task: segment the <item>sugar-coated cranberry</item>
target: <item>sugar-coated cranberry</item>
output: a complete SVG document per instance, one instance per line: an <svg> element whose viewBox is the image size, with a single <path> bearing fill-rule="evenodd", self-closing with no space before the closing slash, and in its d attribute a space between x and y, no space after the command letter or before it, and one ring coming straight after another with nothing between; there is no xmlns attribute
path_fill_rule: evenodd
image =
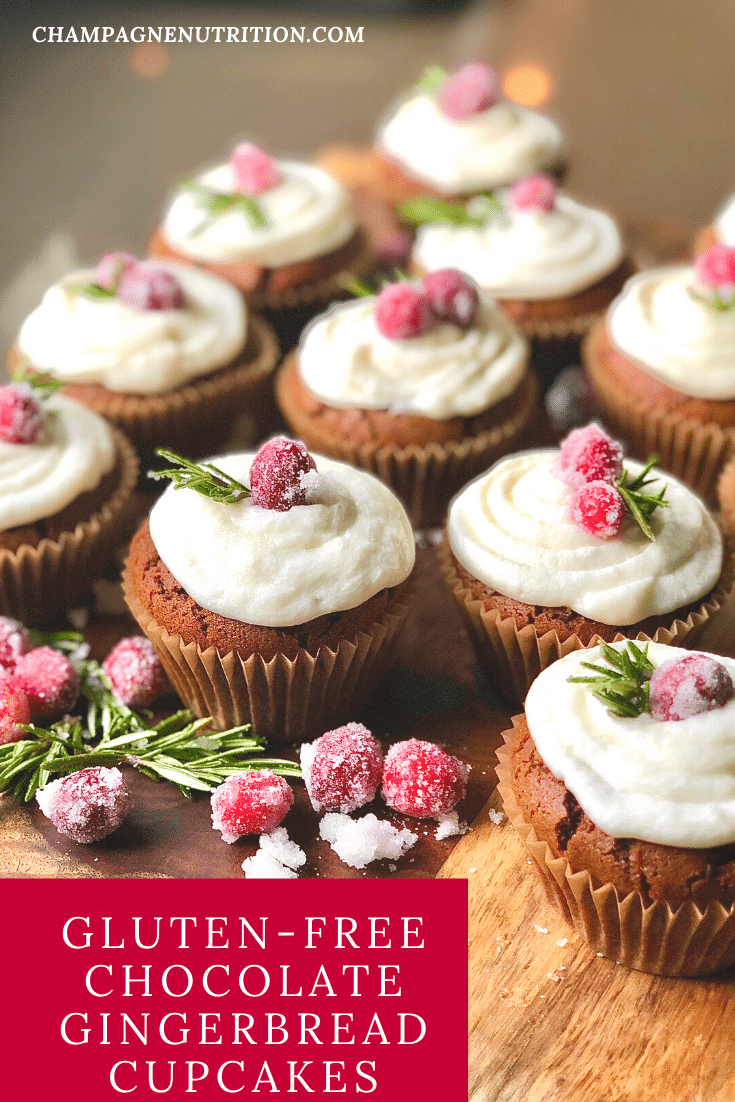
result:
<svg viewBox="0 0 735 1102"><path fill-rule="evenodd" d="M617 481L622 473L623 453L620 444L607 435L598 424L593 423L581 428L575 429L560 444L560 455L555 468L555 474L570 486L577 487L587 482L602 480L608 482Z"/></svg>
<svg viewBox="0 0 735 1102"><path fill-rule="evenodd" d="M294 801L293 792L285 779L268 770L252 770L231 776L211 794L211 802L213 827L221 832L224 841L231 843L244 835L268 833L279 826Z"/></svg>
<svg viewBox="0 0 735 1102"><path fill-rule="evenodd" d="M40 404L31 392L30 387L22 385L9 384L0 387L0 439L13 444L27 444L34 443L40 434L44 420L44 415Z"/></svg>
<svg viewBox="0 0 735 1102"><path fill-rule="evenodd" d="M418 817L438 817L453 809L465 792L467 772L467 767L457 759L432 743L415 739L410 739L393 745L385 757L383 773L382 797L389 806L405 814Z"/></svg>
<svg viewBox="0 0 735 1102"><path fill-rule="evenodd" d="M571 499L571 515L574 522L589 533L601 539L610 539L618 533L625 517L625 506L622 496L611 484L598 479L576 488Z"/></svg>
<svg viewBox="0 0 735 1102"><path fill-rule="evenodd" d="M130 808L131 802L125 779L118 768L90 767L51 782L35 794L42 812L53 824L58 832L77 842L86 844L100 840L116 830L122 823Z"/></svg>
<svg viewBox="0 0 735 1102"><path fill-rule="evenodd" d="M486 63L477 62L466 65L447 79L438 93L438 103L443 112L451 118L459 121L464 120L491 107L497 102L499 86L496 71Z"/></svg>
<svg viewBox="0 0 735 1102"><path fill-rule="evenodd" d="M368 729L358 723L350 723L324 734L314 742L301 746L301 764L306 786L312 805L316 811L339 811L346 814L373 800L381 779L383 764L383 755L379 744Z"/></svg>
<svg viewBox="0 0 735 1102"><path fill-rule="evenodd" d="M130 270L136 267L138 262L133 255L123 252L113 252L103 255L95 267L93 280L96 285L111 291L117 291L118 287L123 275Z"/></svg>
<svg viewBox="0 0 735 1102"><path fill-rule="evenodd" d="M724 706L735 694L735 687L726 667L708 654L691 653L670 659L660 665L651 676L649 703L650 713L654 719L679 721Z"/></svg>
<svg viewBox="0 0 735 1102"><path fill-rule="evenodd" d="M510 206L517 210L537 209L547 212L553 211L556 202L557 186L553 178L543 173L537 173L524 178L514 184L510 190Z"/></svg>
<svg viewBox="0 0 735 1102"><path fill-rule="evenodd" d="M260 194L278 185L281 181L281 176L275 161L272 157L251 143L241 143L232 152L230 162L236 178L238 191L251 196Z"/></svg>
<svg viewBox="0 0 735 1102"><path fill-rule="evenodd" d="M445 268L428 273L423 279L423 287L427 295L432 311L437 318L464 327L471 325L475 317L479 303L479 296L477 288L472 279L455 268Z"/></svg>
<svg viewBox="0 0 735 1102"><path fill-rule="evenodd" d="M8 617L0 616L0 673L13 671L20 657L32 649L33 645L30 635L24 625L17 621Z"/></svg>
<svg viewBox="0 0 735 1102"><path fill-rule="evenodd" d="M390 339L407 339L419 336L428 330L435 322L428 297L423 289L407 282L398 282L385 287L376 298L374 312L376 326L381 334Z"/></svg>
<svg viewBox="0 0 735 1102"><path fill-rule="evenodd" d="M304 444L282 437L277 437L263 444L254 458L250 472L250 487L253 503L267 509L278 511L287 511L294 506L307 504L307 491L303 485L303 476L317 467Z"/></svg>
<svg viewBox="0 0 735 1102"><path fill-rule="evenodd" d="M21 740L26 737L26 733L20 729L19 724L28 724L32 721L29 702L25 693L13 676L10 675L0 679L0 745Z"/></svg>
<svg viewBox="0 0 735 1102"><path fill-rule="evenodd" d="M715 245L708 249L697 258L695 265L695 271L697 279L701 286L709 290L713 290L723 287L735 288L735 248L724 245Z"/></svg>
<svg viewBox="0 0 735 1102"><path fill-rule="evenodd" d="M173 274L164 269L148 263L141 263L124 271L118 287L118 298L127 305L142 310L168 310L184 308L185 302L183 290L180 283Z"/></svg>
<svg viewBox="0 0 735 1102"><path fill-rule="evenodd" d="M168 679L162 664L151 642L144 636L134 636L121 639L107 656L102 664L102 668L109 680L115 693L129 708L146 708L152 705L169 687Z"/></svg>
<svg viewBox="0 0 735 1102"><path fill-rule="evenodd" d="M14 671L14 678L27 695L34 722L52 720L70 712L78 698L80 686L79 674L66 656L48 646L42 646L28 652L19 658Z"/></svg>

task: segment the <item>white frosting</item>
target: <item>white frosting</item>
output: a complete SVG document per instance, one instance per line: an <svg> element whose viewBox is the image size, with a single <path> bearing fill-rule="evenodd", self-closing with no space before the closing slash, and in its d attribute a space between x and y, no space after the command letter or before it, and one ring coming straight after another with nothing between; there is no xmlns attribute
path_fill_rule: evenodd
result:
<svg viewBox="0 0 735 1102"><path fill-rule="evenodd" d="M456 267L470 275L482 287L499 297L533 300L562 297L591 286L618 266L623 256L622 241L615 222L606 213L583 205L564 195L557 195L556 208L548 212L536 209L517 211L507 206L504 213L490 218L480 226L460 226L444 224L426 224L419 229L412 255L421 268L429 271L449 266Z"/></svg>
<svg viewBox="0 0 735 1102"><path fill-rule="evenodd" d="M502 460L462 490L451 504L448 521L448 539L458 561L478 579L508 597L533 605L568 607L589 618L610 625L630 625L650 616L667 614L705 595L717 582L722 568L722 540L719 530L701 502L686 487L667 474L659 473L650 490L655 493L665 484L669 507L656 510L651 523L656 539L649 541L636 523L627 516L617 536L603 541L572 522L570 511L572 489L553 474L558 450L520 453ZM641 464L626 459L626 467L635 475L642 469Z"/></svg>
<svg viewBox="0 0 735 1102"><path fill-rule="evenodd" d="M379 332L374 319L374 296L335 306L308 328L299 351L299 371L308 390L331 406L388 409L392 412L407 412L441 420L475 415L499 402L517 387L526 371L528 348L525 341L489 299L483 299L471 328L464 329L452 324L442 324L417 337L403 340L388 339Z"/></svg>
<svg viewBox="0 0 735 1102"><path fill-rule="evenodd" d="M120 393L157 394L175 389L232 361L244 347L246 332L246 314L241 294L228 283L208 273L184 264L155 260L155 265L172 273L182 286L186 305L182 309L144 310L127 305L117 297L92 298L75 289L94 280L94 270L76 271L48 289L39 307L24 321L18 340L20 351L37 367L69 383L98 384Z"/></svg>
<svg viewBox="0 0 735 1102"><path fill-rule="evenodd" d="M510 101L503 101L462 121L451 119L439 108L436 95L420 93L403 100L378 133L379 148L412 176L436 190L449 194L462 194L512 183L529 174L555 165L560 159L563 141L559 127L547 117Z"/></svg>
<svg viewBox="0 0 735 1102"><path fill-rule="evenodd" d="M56 394L45 403L46 416L41 435L35 444L16 444L0 441L0 531L28 524L53 515L63 509L82 493L93 490L115 462L115 445L109 424L95 413L69 398Z"/></svg>
<svg viewBox="0 0 735 1102"><path fill-rule="evenodd" d="M721 400L735 398L735 309L719 311L702 299L705 292L697 289L693 268L688 265L647 270L630 279L609 309L607 321L609 335L615 346L626 356L634 360L648 372L683 393L693 397Z"/></svg>
<svg viewBox="0 0 735 1102"><path fill-rule="evenodd" d="M245 213L236 209L215 218L200 232L196 232L208 215L198 204L195 191L183 190L176 194L163 222L162 232L167 242L181 253L200 261L231 262L246 260L270 269L323 255L342 247L356 231L348 193L335 179L318 167L290 161L277 161L277 166L282 178L280 184L254 197L268 220L267 226L254 227ZM231 194L237 190L235 173L229 163L215 167L197 177L198 182L219 192Z"/></svg>
<svg viewBox="0 0 735 1102"><path fill-rule="evenodd" d="M735 246L735 195L732 195L717 216L714 224L716 237L720 243L730 246Z"/></svg>
<svg viewBox="0 0 735 1102"><path fill-rule="evenodd" d="M169 487L150 511L150 532L160 557L189 595L202 607L232 619L270 627L294 626L330 613L356 607L382 589L400 584L410 574L415 558L414 538L406 513L393 493L369 474L316 455L317 471L304 477L313 504L293 507L285 513L254 506L249 498L232 505L219 504L191 490ZM212 460L225 472L247 485L253 454L233 454Z"/></svg>
<svg viewBox="0 0 735 1102"><path fill-rule="evenodd" d="M567 786L591 820L609 835L690 848L715 846L735 842L735 700L709 712L679 721L656 721L647 713L633 719L612 716L588 685L569 683L568 677L586 674L580 663L600 661L599 647L569 654L543 671L530 688L525 707L529 730L545 764ZM684 652L651 642L648 653L655 666ZM717 657L735 680L735 660Z"/></svg>

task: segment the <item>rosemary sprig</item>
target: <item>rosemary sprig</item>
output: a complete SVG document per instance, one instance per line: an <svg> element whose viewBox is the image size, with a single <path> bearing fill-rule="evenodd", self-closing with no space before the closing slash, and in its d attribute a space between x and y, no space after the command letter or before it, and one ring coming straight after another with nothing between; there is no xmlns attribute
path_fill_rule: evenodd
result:
<svg viewBox="0 0 735 1102"><path fill-rule="evenodd" d="M431 93L437 92L447 78L447 71L442 67L434 65L430 65L425 67L415 87L417 91Z"/></svg>
<svg viewBox="0 0 735 1102"><path fill-rule="evenodd" d="M382 275L371 276L371 282L356 279L351 281L346 285L346 289L356 297L366 297L376 295L381 291L394 282L404 282L409 280L408 274L403 270L399 268L394 268L390 277Z"/></svg>
<svg viewBox="0 0 735 1102"><path fill-rule="evenodd" d="M148 476L155 479L170 478L176 488L189 488L215 501L225 504L231 504L250 496L250 489L212 464L197 464L167 449L159 448L155 454L178 466L157 471L151 470Z"/></svg>
<svg viewBox="0 0 735 1102"><path fill-rule="evenodd" d="M646 493L646 487L658 479L646 477L659 459L658 455L654 455L649 458L640 474L633 478L625 467L616 487L621 495L628 511L650 541L655 538L650 522L657 508L668 507L668 503L665 498L666 483L657 494Z"/></svg>
<svg viewBox="0 0 735 1102"><path fill-rule="evenodd" d="M503 204L492 191L477 194L465 201L440 200L429 197L419 197L407 200L400 204L398 210L399 215L404 221L414 225L433 223L478 227L484 225L488 220L504 213Z"/></svg>
<svg viewBox="0 0 735 1102"><path fill-rule="evenodd" d="M106 288L93 282L89 282L78 284L67 284L65 290L78 294L83 294L88 297L96 299L101 299L114 298L117 293L116 288Z"/></svg>
<svg viewBox="0 0 735 1102"><path fill-rule="evenodd" d="M63 382L46 373L36 371L31 366L28 358L24 357L19 363L13 373L11 381L16 384L29 384L37 393L37 397L43 401L51 397L63 386Z"/></svg>
<svg viewBox="0 0 735 1102"><path fill-rule="evenodd" d="M196 181L189 181L182 185L183 190L194 192L196 205L208 214L190 234L190 238L197 236L210 226L218 218L233 211L239 211L247 218L253 228L261 228L270 225L261 206L251 197L240 192L228 193L219 192Z"/></svg>
<svg viewBox="0 0 735 1102"><path fill-rule="evenodd" d="M654 667L648 658L648 644L639 647L629 639L623 648L618 650L603 642L600 645L602 655L608 666L581 661L581 666L591 671L595 676L573 676L568 678L568 682L594 685L594 694L607 705L608 710L612 715L623 718L633 718L649 711L649 683Z"/></svg>
<svg viewBox="0 0 735 1102"><path fill-rule="evenodd" d="M735 294L728 299L723 298L718 289L713 289L710 294L704 295L692 290L692 296L718 312L723 312L735 309Z"/></svg>
<svg viewBox="0 0 735 1102"><path fill-rule="evenodd" d="M84 635L80 632L69 630L54 632L44 631L34 628L27 628L31 638L36 646L49 646L66 654L74 653L78 648L84 644Z"/></svg>

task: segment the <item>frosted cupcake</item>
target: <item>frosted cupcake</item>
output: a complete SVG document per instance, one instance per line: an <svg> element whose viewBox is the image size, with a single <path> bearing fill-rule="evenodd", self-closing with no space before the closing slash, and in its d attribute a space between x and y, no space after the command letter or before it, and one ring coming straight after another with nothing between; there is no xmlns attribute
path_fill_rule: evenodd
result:
<svg viewBox="0 0 735 1102"><path fill-rule="evenodd" d="M277 379L277 399L289 427L313 449L375 473L399 494L416 526L442 523L450 496L497 457L514 448L538 415L538 384L529 368L527 343L487 295L479 295L474 284L458 271L446 269L418 282L398 282L384 288L379 294L336 306L309 326L297 350L284 362Z"/></svg>
<svg viewBox="0 0 735 1102"><path fill-rule="evenodd" d="M158 444L198 453L224 438L234 416L250 411L256 421L278 354L278 343L269 325L254 314L248 314L240 295L222 279L174 262L140 263L125 253L104 256L96 268L74 272L49 289L38 308L25 320L10 358L11 367L21 362L64 383L64 392L109 419L146 450Z"/></svg>

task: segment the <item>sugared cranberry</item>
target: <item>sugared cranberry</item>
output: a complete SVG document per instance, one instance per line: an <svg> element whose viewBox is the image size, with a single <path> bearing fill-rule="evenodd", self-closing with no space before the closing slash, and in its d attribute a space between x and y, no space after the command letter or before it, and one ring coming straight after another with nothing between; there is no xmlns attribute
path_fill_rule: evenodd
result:
<svg viewBox="0 0 735 1102"><path fill-rule="evenodd" d="M625 507L623 499L619 492L607 482L599 480L582 485L574 490L571 502L571 515L574 522L586 531L601 539L610 539L618 533L625 517Z"/></svg>
<svg viewBox="0 0 735 1102"><path fill-rule="evenodd" d="M374 312L376 326L381 334L390 339L407 339L419 336L433 326L434 319L428 297L423 289L406 282L398 282L385 287L376 298Z"/></svg>
<svg viewBox="0 0 735 1102"><path fill-rule="evenodd" d="M138 263L135 257L125 252L114 252L103 255L94 269L94 283L101 287L111 291L117 291L118 287L123 275L135 267Z"/></svg>
<svg viewBox="0 0 735 1102"><path fill-rule="evenodd" d="M58 832L80 843L89 843L101 840L119 827L129 811L131 802L123 774L116 768L90 767L51 782L35 794L42 812L53 824Z"/></svg>
<svg viewBox="0 0 735 1102"><path fill-rule="evenodd" d="M428 274L422 280L433 314L441 320L448 321L462 327L467 327L473 322L479 303L479 297L477 287L471 279L455 268L438 269Z"/></svg>
<svg viewBox="0 0 735 1102"><path fill-rule="evenodd" d="M578 487L588 482L601 480L608 482L616 481L622 473L623 452L620 444L607 435L598 424L593 423L574 430L560 444L560 456L555 468L555 475L572 487Z"/></svg>
<svg viewBox="0 0 735 1102"><path fill-rule="evenodd" d="M468 118L491 107L498 101L498 79L495 70L489 65L479 62L466 65L447 79L442 86L438 95L438 103L443 112L451 118L460 121Z"/></svg>
<svg viewBox="0 0 735 1102"><path fill-rule="evenodd" d="M13 444L29 444L35 442L43 426L44 415L40 404L31 392L29 386L9 384L0 387L0 439Z"/></svg>
<svg viewBox="0 0 735 1102"><path fill-rule="evenodd" d="M358 723L351 723L321 735L315 742L301 746L301 764L306 786L312 805L316 811L339 811L346 814L355 810L373 799L381 780L383 757L379 744L367 728Z"/></svg>
<svg viewBox="0 0 735 1102"><path fill-rule="evenodd" d="M510 191L510 206L517 210L537 209L547 212L553 211L556 202L557 186L553 178L543 173L539 173L528 176L514 184Z"/></svg>
<svg viewBox="0 0 735 1102"><path fill-rule="evenodd" d="M213 828L221 831L224 842L232 843L243 835L267 833L279 826L292 804L294 797L291 788L284 779L268 770L253 770L231 776L212 793L211 800Z"/></svg>
<svg viewBox="0 0 735 1102"><path fill-rule="evenodd" d="M234 149L230 159L230 163L234 171L238 190L243 193L252 196L260 194L274 187L281 182L281 176L274 159L251 143L241 143Z"/></svg>
<svg viewBox="0 0 735 1102"><path fill-rule="evenodd" d="M24 625L11 618L0 616L0 673L13 672L19 658L33 648L30 635Z"/></svg>
<svg viewBox="0 0 735 1102"><path fill-rule="evenodd" d="M735 288L735 248L724 245L715 245L708 249L697 258L695 265L695 271L697 279L701 286L709 290L715 290L721 288Z"/></svg>
<svg viewBox="0 0 735 1102"><path fill-rule="evenodd" d="M107 656L101 667L109 680L115 693L129 708L146 708L152 705L169 687L168 679L162 664L151 642L145 636L135 636L121 639Z"/></svg>
<svg viewBox="0 0 735 1102"><path fill-rule="evenodd" d="M19 658L14 671L14 678L27 695L34 723L55 719L71 711L78 697L80 685L79 675L67 657L49 646L43 646L28 652Z"/></svg>
<svg viewBox="0 0 735 1102"><path fill-rule="evenodd" d="M649 704L651 714L654 719L679 721L724 706L735 694L735 688L731 677L724 665L707 655L699 653L691 653L683 656L669 659L660 665L651 676Z"/></svg>
<svg viewBox="0 0 735 1102"><path fill-rule="evenodd" d="M382 797L389 806L405 814L418 817L439 817L452 809L465 794L467 766L432 743L414 739L410 739L393 745L385 757L383 774Z"/></svg>
<svg viewBox="0 0 735 1102"><path fill-rule="evenodd" d="M118 298L127 305L142 310L170 310L183 308L185 300L181 285L174 275L164 269L148 263L140 263L125 271L120 280L118 288Z"/></svg>
<svg viewBox="0 0 735 1102"><path fill-rule="evenodd" d="M10 675L0 680L0 745L20 740L26 737L26 733L20 729L19 724L28 724L32 721L29 702L25 693L14 677Z"/></svg>
<svg viewBox="0 0 735 1102"><path fill-rule="evenodd" d="M263 508L278 511L287 511L294 506L307 504L307 491L303 485L303 476L317 467L304 444L282 437L277 437L263 444L254 458L250 472L250 487L253 503Z"/></svg>

